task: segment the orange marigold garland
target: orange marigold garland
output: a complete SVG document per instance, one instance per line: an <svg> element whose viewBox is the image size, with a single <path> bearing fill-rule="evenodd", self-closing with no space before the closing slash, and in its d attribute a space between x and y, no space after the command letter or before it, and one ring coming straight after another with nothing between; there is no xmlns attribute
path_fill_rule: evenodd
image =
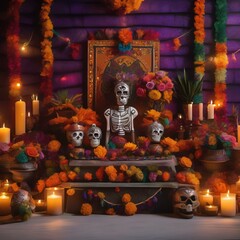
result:
<svg viewBox="0 0 240 240"><path fill-rule="evenodd" d="M11 20L9 26L7 30L7 50L8 58L9 78L9 95L15 97L20 95L21 78L20 73L21 69L20 62L19 38L19 16L20 18L19 11L21 6L24 0L15 0L11 1L11 6L9 7L10 11L9 16L10 14Z"/></svg>
<svg viewBox="0 0 240 240"><path fill-rule="evenodd" d="M216 20L214 25L215 29L215 39L216 43L215 47L216 55L214 60L216 68L215 73L215 86L214 90L215 94L216 114L219 113L218 115L221 116L225 116L226 114L226 105L227 101L226 88L226 74L227 70L226 69L228 65L227 48L226 42L227 40L226 32L227 10L227 1L225 0L216 0L215 10L216 14Z"/></svg>
<svg viewBox="0 0 240 240"><path fill-rule="evenodd" d="M50 11L53 0L43 0L42 3L40 14L40 18L42 26L42 35L43 39L41 43L42 65L42 69L40 74L42 78L40 89L44 96L46 102L52 95L52 85L53 67L53 63L54 59L52 49L53 26L52 22L49 16Z"/></svg>

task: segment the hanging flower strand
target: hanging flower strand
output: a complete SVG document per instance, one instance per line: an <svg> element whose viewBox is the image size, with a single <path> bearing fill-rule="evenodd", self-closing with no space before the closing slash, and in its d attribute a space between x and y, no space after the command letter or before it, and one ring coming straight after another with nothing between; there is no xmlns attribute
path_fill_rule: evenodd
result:
<svg viewBox="0 0 240 240"><path fill-rule="evenodd" d="M214 59L215 64L216 68L215 73L215 85L214 89L215 95L215 103L218 111L223 117L226 113L226 105L227 101L226 90L226 74L227 70L226 69L228 65L227 48L226 42L227 40L226 32L227 10L227 1L225 0L216 0L215 10L216 14L216 20L214 25L215 29L215 39L216 43L215 47L216 55Z"/></svg>
<svg viewBox="0 0 240 240"><path fill-rule="evenodd" d="M40 14L40 18L42 26L42 35L43 39L41 43L42 65L42 69L40 74L42 78L41 86L40 87L40 91L43 93L45 102L48 102L52 95L52 85L53 67L53 63L54 59L52 49L53 26L52 22L49 16L50 11L53 0L43 0L42 3Z"/></svg>
<svg viewBox="0 0 240 240"><path fill-rule="evenodd" d="M205 5L205 0L195 0L194 5L194 15L195 13L194 20L194 29L195 27L194 36L194 77L196 81L201 81L204 75L205 69L205 51L204 47L205 33L204 25ZM202 93L195 95L194 103L200 103L203 101L202 97Z"/></svg>
<svg viewBox="0 0 240 240"><path fill-rule="evenodd" d="M19 11L21 6L23 2L23 0L15 0L11 2L10 11L9 15L11 16L11 20L7 31L7 51L8 57L9 79L9 95L13 97L19 96L20 94L21 78L20 74L21 70L20 59L19 38L19 16L20 18Z"/></svg>
<svg viewBox="0 0 240 240"><path fill-rule="evenodd" d="M176 51L178 51L182 44L181 43L180 38L181 38L189 34L192 30L192 29L188 31L177 37L173 39L173 49Z"/></svg>

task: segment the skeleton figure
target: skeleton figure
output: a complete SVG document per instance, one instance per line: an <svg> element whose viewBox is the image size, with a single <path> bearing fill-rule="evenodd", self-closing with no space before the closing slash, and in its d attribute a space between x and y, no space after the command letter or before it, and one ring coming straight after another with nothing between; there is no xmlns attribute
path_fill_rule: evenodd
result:
<svg viewBox="0 0 240 240"><path fill-rule="evenodd" d="M97 124L91 124L93 125L89 128L88 132L88 136L90 140L90 143L91 147L95 148L100 145L101 135L102 137L102 132L100 128L95 125Z"/></svg>
<svg viewBox="0 0 240 240"><path fill-rule="evenodd" d="M194 210L200 205L199 200L196 192L194 189L186 187L180 187L182 188L178 188L174 194L173 198L173 202L174 212L180 216L188 219L193 217Z"/></svg>
<svg viewBox="0 0 240 240"><path fill-rule="evenodd" d="M152 142L159 143L164 132L164 128L162 124L156 121L155 121L149 126L148 131L149 138L150 138Z"/></svg>
<svg viewBox="0 0 240 240"><path fill-rule="evenodd" d="M135 142L134 129L134 124L133 120L138 114L137 110L133 107L124 107L127 105L130 94L129 87L125 82L121 81L115 86L114 91L117 101L118 106L118 110L111 109L107 109L104 113L107 122L106 137L106 147L108 144L110 136L110 132L116 133L120 136L124 136L126 131L127 132L131 132L132 134L132 141Z"/></svg>
<svg viewBox="0 0 240 240"><path fill-rule="evenodd" d="M67 129L66 134L68 142L74 147L80 147L82 145L84 134L84 127L81 125L77 123L72 123Z"/></svg>

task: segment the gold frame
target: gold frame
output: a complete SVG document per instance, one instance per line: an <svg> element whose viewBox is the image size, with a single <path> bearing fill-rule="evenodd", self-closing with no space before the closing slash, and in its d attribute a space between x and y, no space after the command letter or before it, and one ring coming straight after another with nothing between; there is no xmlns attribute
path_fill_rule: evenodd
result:
<svg viewBox="0 0 240 240"><path fill-rule="evenodd" d="M138 59L141 63L146 72L150 72L159 70L160 54L160 45L159 41L134 40L132 44L132 49L130 54L120 54L118 50L118 42L113 40L88 40L88 58L87 73L88 77L87 92L87 106L95 111L99 114L103 114L103 110L110 106L103 107L103 97L101 94L101 76L111 60L114 58L120 58L124 56L128 55L128 57ZM107 100L105 101L111 102L111 100ZM101 110L101 112L98 111Z"/></svg>

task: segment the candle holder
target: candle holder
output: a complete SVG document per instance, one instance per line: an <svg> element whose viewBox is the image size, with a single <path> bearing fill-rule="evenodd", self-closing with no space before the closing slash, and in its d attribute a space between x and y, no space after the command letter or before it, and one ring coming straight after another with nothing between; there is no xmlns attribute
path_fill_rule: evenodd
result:
<svg viewBox="0 0 240 240"><path fill-rule="evenodd" d="M1 192L0 195L0 216L8 215L11 214L11 203L12 195L14 194L6 192Z"/></svg>
<svg viewBox="0 0 240 240"><path fill-rule="evenodd" d="M206 205L204 209L204 213L209 216L217 216L218 214L218 206L214 205Z"/></svg>
<svg viewBox="0 0 240 240"><path fill-rule="evenodd" d="M58 187L52 187L50 188L46 188L45 191L45 198L47 209L46 213L49 215L61 215L64 211L65 207L65 193L64 188Z"/></svg>
<svg viewBox="0 0 240 240"><path fill-rule="evenodd" d="M42 199L35 199L35 204L36 208L35 206L35 212L45 212L47 208L46 201Z"/></svg>
<svg viewBox="0 0 240 240"><path fill-rule="evenodd" d="M213 205L213 195L208 191L210 190L201 190L203 191L199 191L199 197L200 207L199 205L200 211L201 213L205 213L205 207L211 205Z"/></svg>

